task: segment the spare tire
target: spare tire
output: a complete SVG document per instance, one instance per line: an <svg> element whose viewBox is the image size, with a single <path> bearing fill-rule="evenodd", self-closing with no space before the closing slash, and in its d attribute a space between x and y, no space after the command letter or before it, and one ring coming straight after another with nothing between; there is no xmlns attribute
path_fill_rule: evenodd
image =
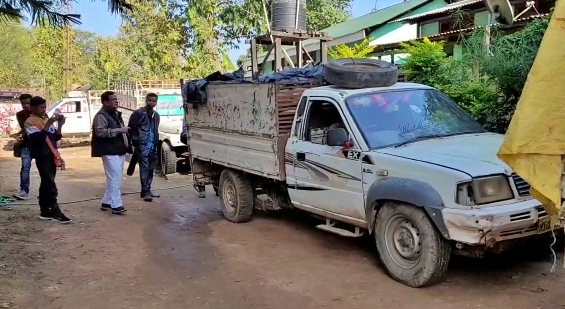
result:
<svg viewBox="0 0 565 309"><path fill-rule="evenodd" d="M387 87L395 84L398 80L398 68L394 64L384 61L365 58L344 58L333 60L326 64L324 72L324 79L330 84L345 88L353 89L377 87Z"/></svg>

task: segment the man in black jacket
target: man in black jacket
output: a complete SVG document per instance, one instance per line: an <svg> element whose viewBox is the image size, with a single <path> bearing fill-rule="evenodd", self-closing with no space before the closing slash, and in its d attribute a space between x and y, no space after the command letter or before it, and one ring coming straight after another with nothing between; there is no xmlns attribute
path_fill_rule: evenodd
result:
<svg viewBox="0 0 565 309"><path fill-rule="evenodd" d="M155 198L160 197L151 191L151 186L153 178L154 167L159 136L158 130L160 122L160 116L155 110L158 98L157 94L153 93L149 93L146 97L146 105L133 112L129 120L128 127L131 127L130 135L132 139L132 143L135 148L134 155L138 156L141 187L141 192L140 197L149 203Z"/></svg>
<svg viewBox="0 0 565 309"><path fill-rule="evenodd" d="M106 91L101 95L101 99L103 106L100 110L94 117L92 127L92 138L91 145L92 157L101 157L107 181L105 193L102 198L101 210L111 210L113 214L120 214L126 211L121 196L122 179L125 157L128 150L129 143L127 135L129 128L124 126L124 122L122 118L121 112L117 111L118 105L118 101L114 92L110 91Z"/></svg>

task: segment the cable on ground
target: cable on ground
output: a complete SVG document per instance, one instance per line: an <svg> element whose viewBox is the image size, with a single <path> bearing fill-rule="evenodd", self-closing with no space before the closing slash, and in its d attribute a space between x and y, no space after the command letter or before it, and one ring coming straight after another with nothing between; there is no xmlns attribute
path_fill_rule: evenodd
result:
<svg viewBox="0 0 565 309"><path fill-rule="evenodd" d="M19 203L21 202L14 203L14 198L10 197L1 197L0 195L0 207L5 205L2 204L3 198L5 198L12 201L8 204L11 206L33 206L37 204L35 203ZM60 205L64 205L80 203L89 201L98 200L102 197L92 197L94 198L90 198L72 201L57 203ZM191 187L192 183L190 184L182 185L162 188L158 188L152 189L155 191L161 191L174 189L187 187ZM139 194L142 192L140 191L136 191L132 192L125 192L120 195L126 195Z"/></svg>
<svg viewBox="0 0 565 309"><path fill-rule="evenodd" d="M0 207L6 207L4 206L12 205L15 200L13 197L5 196L0 196Z"/></svg>
<svg viewBox="0 0 565 309"><path fill-rule="evenodd" d="M552 266L550 270L551 273L555 272L555 271L557 264L557 256L555 251L552 247L556 244L557 240L554 230L552 229L551 231L553 240L551 244L550 243L550 248L553 258L553 262Z"/></svg>

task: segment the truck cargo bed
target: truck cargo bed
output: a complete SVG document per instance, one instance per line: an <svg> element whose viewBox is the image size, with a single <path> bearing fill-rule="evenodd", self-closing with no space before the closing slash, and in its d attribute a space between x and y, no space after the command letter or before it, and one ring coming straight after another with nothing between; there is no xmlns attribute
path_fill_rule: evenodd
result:
<svg viewBox="0 0 565 309"><path fill-rule="evenodd" d="M289 137L295 110L303 91L317 85L311 82L295 84L209 84L207 88L208 99L206 104L195 106L189 110L186 117L190 136L190 151L192 159L196 159L221 165L277 180L282 180L286 178L284 162L284 150L286 142Z"/></svg>

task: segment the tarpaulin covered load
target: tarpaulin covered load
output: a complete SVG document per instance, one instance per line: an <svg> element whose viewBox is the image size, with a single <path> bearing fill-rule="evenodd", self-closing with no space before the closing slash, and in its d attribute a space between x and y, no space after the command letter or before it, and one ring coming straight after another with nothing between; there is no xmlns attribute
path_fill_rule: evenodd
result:
<svg viewBox="0 0 565 309"><path fill-rule="evenodd" d="M531 194L543 204L555 223L561 211L561 181L564 168L563 160L565 155L565 50L563 41L565 37L565 0L561 0L556 2L554 11L525 84L522 94L505 137L498 154L499 158L507 164L519 175L531 184Z"/></svg>
<svg viewBox="0 0 565 309"><path fill-rule="evenodd" d="M205 104L207 100L206 87L210 82L229 83L252 83L243 79L245 73L241 68L231 73L221 74L220 72L216 72L202 79L188 81L183 85L181 90L184 102L189 103ZM321 63L316 65L299 68L291 68L278 72L260 76L257 82L260 83L275 83L282 82L286 83L299 82L314 80L322 81L324 77L324 67Z"/></svg>

